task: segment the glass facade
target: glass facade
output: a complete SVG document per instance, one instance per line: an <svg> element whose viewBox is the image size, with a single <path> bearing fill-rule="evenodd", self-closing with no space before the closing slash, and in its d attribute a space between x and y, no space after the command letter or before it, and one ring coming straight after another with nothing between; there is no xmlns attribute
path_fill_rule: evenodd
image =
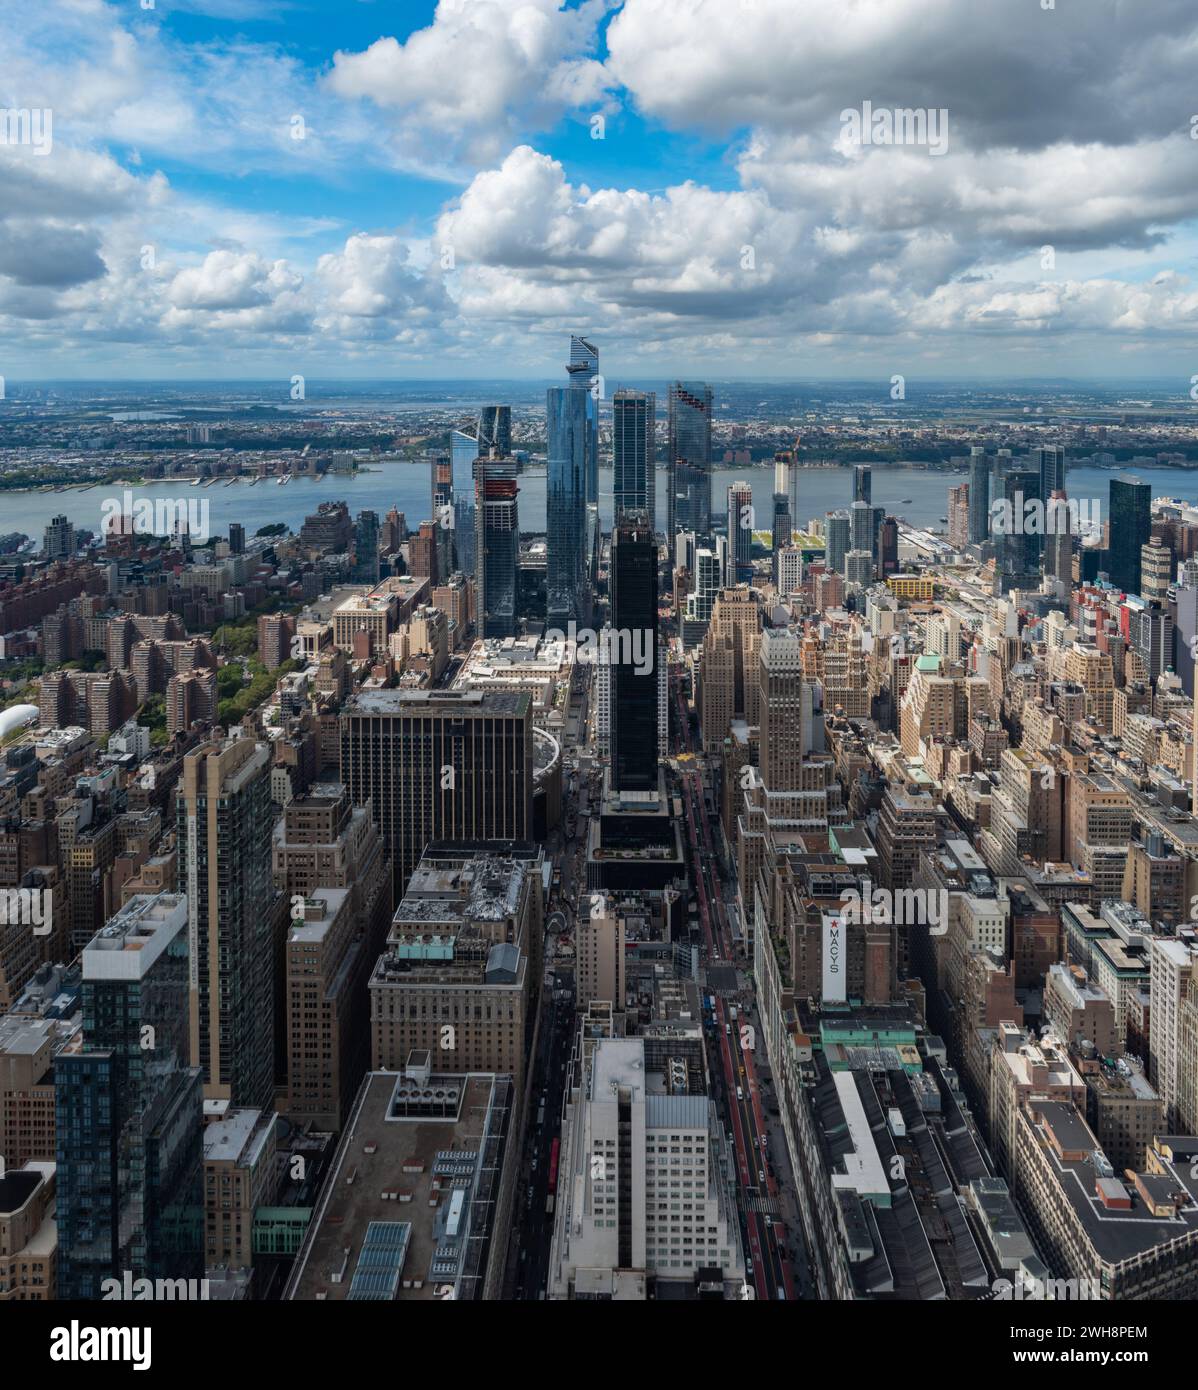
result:
<svg viewBox="0 0 1198 1390"><path fill-rule="evenodd" d="M61 1299L100 1299L104 1279L203 1277L202 1209L202 1095L199 1069L188 1068L188 946L185 914L181 914L174 937L140 979L89 979L86 952L82 990L84 1050L56 1060L58 1292Z"/></svg>
<svg viewBox="0 0 1198 1390"><path fill-rule="evenodd" d="M670 387L668 422L669 507L668 528L671 539L677 531L694 531L700 538L709 536L711 529L711 478L712 456L711 433L713 398L712 388L705 384L676 382Z"/></svg>

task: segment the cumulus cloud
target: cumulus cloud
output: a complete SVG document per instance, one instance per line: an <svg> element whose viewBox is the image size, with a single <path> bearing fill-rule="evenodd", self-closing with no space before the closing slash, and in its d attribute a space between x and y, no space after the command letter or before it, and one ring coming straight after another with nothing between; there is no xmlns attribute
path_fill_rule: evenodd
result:
<svg viewBox="0 0 1198 1390"><path fill-rule="evenodd" d="M599 22L617 0L586 0L574 9L561 9L560 0L440 0L432 23L401 41L392 36L382 37L360 52L337 51L327 85L342 98L367 99L393 120L391 147L399 162L448 166L459 160L475 166L496 158L524 129L545 127L565 112L602 102L609 82L602 63L590 55Z"/></svg>

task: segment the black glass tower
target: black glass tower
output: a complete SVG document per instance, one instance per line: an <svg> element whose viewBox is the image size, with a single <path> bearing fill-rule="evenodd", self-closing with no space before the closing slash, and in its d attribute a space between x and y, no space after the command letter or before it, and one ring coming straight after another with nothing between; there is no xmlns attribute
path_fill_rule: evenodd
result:
<svg viewBox="0 0 1198 1390"><path fill-rule="evenodd" d="M707 384L676 382L670 386L668 402L668 448L669 494L668 538L672 548L673 536L679 531L694 531L699 538L709 537L711 530L711 484L712 452L711 435L713 400L713 389Z"/></svg>
<svg viewBox="0 0 1198 1390"><path fill-rule="evenodd" d="M612 596L611 668L612 676L611 711L611 785L619 791L656 791L658 780L657 551L646 514L627 514L618 520L613 534L611 572Z"/></svg>
<svg viewBox="0 0 1198 1390"><path fill-rule="evenodd" d="M1151 530L1151 486L1134 476L1126 475L1111 479L1109 499L1109 551L1107 567L1112 584L1125 592L1139 595L1141 582L1141 547L1148 542Z"/></svg>

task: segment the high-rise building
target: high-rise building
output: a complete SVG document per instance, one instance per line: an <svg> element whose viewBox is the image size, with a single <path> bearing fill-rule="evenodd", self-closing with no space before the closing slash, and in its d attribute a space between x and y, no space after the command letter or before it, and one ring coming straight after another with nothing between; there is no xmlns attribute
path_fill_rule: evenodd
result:
<svg viewBox="0 0 1198 1390"><path fill-rule="evenodd" d="M656 486L655 469L656 447L656 393L622 389L613 395L613 499L614 517L617 521L622 513L633 511L647 514L651 531L656 529Z"/></svg>
<svg viewBox="0 0 1198 1390"><path fill-rule="evenodd" d="M585 447L585 504L598 505L598 401L603 393L603 384L599 372L598 350L589 340L573 334L570 343L570 354L567 370L571 389L585 394L587 401L586 412L589 427Z"/></svg>
<svg viewBox="0 0 1198 1390"><path fill-rule="evenodd" d="M969 525L970 519L969 496L969 484L960 484L949 489L948 506L948 543L956 549L963 549L969 544Z"/></svg>
<svg viewBox="0 0 1198 1390"><path fill-rule="evenodd" d="M249 739L207 743L184 758L182 793L178 799L179 880L187 896L190 969L190 1061L202 1070L205 1099L228 1101L233 1107L270 1108L274 1093L274 968L276 940L285 919L284 904L272 881L271 750Z"/></svg>
<svg viewBox="0 0 1198 1390"><path fill-rule="evenodd" d="M474 460L475 488L475 560L478 631L484 637L515 636L518 583L519 528L518 505L518 468L515 458L493 455Z"/></svg>
<svg viewBox="0 0 1198 1390"><path fill-rule="evenodd" d="M231 555L240 555L245 553L245 528L241 523L231 522L229 529L229 546Z"/></svg>
<svg viewBox="0 0 1198 1390"><path fill-rule="evenodd" d="M564 628L571 619L584 621L584 591L586 584L586 535L587 477L593 401L590 392L572 384L567 387L550 387L547 392L547 426L548 448L546 509L546 587L548 624Z"/></svg>
<svg viewBox="0 0 1198 1390"><path fill-rule="evenodd" d="M379 689L359 692L342 710L340 731L341 777L356 805L369 805L391 855L396 898L400 897L426 846L433 841L529 839L532 833L533 761L532 704L530 694L471 690L425 691Z"/></svg>
<svg viewBox="0 0 1198 1390"><path fill-rule="evenodd" d="M850 517L847 511L839 510L827 514L825 525L825 537L826 563L828 571L843 575L844 570L844 557L850 548Z"/></svg>
<svg viewBox="0 0 1198 1390"><path fill-rule="evenodd" d="M1111 478L1109 498L1109 542L1108 571L1112 585L1128 593L1139 594L1141 581L1141 548L1148 542L1151 531L1151 485L1129 474Z"/></svg>
<svg viewBox="0 0 1198 1390"><path fill-rule="evenodd" d="M1172 552L1162 539L1153 535L1147 543L1141 547L1141 596L1148 602L1162 605L1166 602L1174 568Z"/></svg>
<svg viewBox="0 0 1198 1390"><path fill-rule="evenodd" d="M65 515L60 515L53 518L44 530L43 548L47 559L52 561L72 558L76 552L77 546L74 527Z"/></svg>
<svg viewBox="0 0 1198 1390"><path fill-rule="evenodd" d="M56 1064L58 1295L64 1299L99 1299L106 1293L104 1281L114 1279L201 1279L204 1273L202 1160L203 1102L199 1069L188 1065L188 977L197 964L189 954L189 904L182 894L134 895L82 952L83 1047L59 1055Z"/></svg>
<svg viewBox="0 0 1198 1390"><path fill-rule="evenodd" d="M380 575L379 548L379 517L373 510L362 510L357 517L354 530L354 555L353 576L354 582L373 585L378 583Z"/></svg>
<svg viewBox="0 0 1198 1390"><path fill-rule="evenodd" d="M1043 446L1032 450L1032 461L1039 474L1040 484L1040 497L1046 499L1051 497L1053 492L1066 492L1064 448L1060 446Z"/></svg>
<svg viewBox="0 0 1198 1390"><path fill-rule="evenodd" d="M659 673L661 654L658 649L657 620L657 550L646 513L627 513L616 522L611 547L612 630L609 638L619 648L611 653L612 714L611 723L611 786L620 791L656 791L658 780Z"/></svg>
<svg viewBox="0 0 1198 1390"><path fill-rule="evenodd" d="M853 487L853 502L861 501L867 503L872 503L872 471L869 465L859 464L854 466Z"/></svg>
<svg viewBox="0 0 1198 1390"><path fill-rule="evenodd" d="M750 583L753 577L752 554L752 539L755 522L751 484L744 482L735 482L727 489L727 533L729 549L729 561L732 573L727 576L726 583Z"/></svg>
<svg viewBox="0 0 1198 1390"><path fill-rule="evenodd" d="M1042 529L1034 525L1028 503L1039 503L1039 475L1030 471L1008 470L1002 480L1005 503L998 566L998 584L1001 591L1017 588L1037 588L1039 579L1041 544L1043 540Z"/></svg>
<svg viewBox="0 0 1198 1390"><path fill-rule="evenodd" d="M550 1257L549 1298L646 1298L648 1279L692 1284L699 1271L719 1271L715 1278L734 1286L743 1281L745 1269L736 1211L731 1146L706 1087L700 1039L678 1038L668 1052L644 1038L603 1037L584 1027L571 1068L562 1130L559 1199Z"/></svg>
<svg viewBox="0 0 1198 1390"><path fill-rule="evenodd" d="M885 516L878 531L877 548L877 574L884 581L894 574L898 574L898 520L892 516Z"/></svg>
<svg viewBox="0 0 1198 1390"><path fill-rule="evenodd" d="M511 415L511 406L506 404L483 405L480 410L478 425L478 453L487 454L494 448L502 458L512 454Z"/></svg>
<svg viewBox="0 0 1198 1390"><path fill-rule="evenodd" d="M693 531L701 538L706 538L711 532L711 477L712 457L711 434L713 403L713 389L707 384L675 382L669 388L667 465L669 470L669 504L668 529L670 541L677 531Z"/></svg>
<svg viewBox="0 0 1198 1390"><path fill-rule="evenodd" d="M1073 544L1072 523L1064 492L1056 489L1048 498L1050 505L1046 507L1046 518L1051 518L1044 539L1044 575L1054 578L1072 587L1072 548Z"/></svg>
<svg viewBox="0 0 1198 1390"><path fill-rule="evenodd" d="M970 452L969 473L969 540L971 544L982 544L988 539L990 530L990 464L983 447L973 447Z"/></svg>
<svg viewBox="0 0 1198 1390"><path fill-rule="evenodd" d="M468 578L475 578L476 501L475 462L480 456L478 440L467 433L454 429L450 434L451 468L451 499L453 507L453 536L455 553L454 566Z"/></svg>

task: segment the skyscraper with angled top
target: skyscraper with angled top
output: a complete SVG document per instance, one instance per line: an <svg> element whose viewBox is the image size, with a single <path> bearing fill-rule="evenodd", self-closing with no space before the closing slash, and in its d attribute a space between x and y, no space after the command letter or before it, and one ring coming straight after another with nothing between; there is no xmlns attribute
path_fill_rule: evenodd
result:
<svg viewBox="0 0 1198 1390"><path fill-rule="evenodd" d="M709 384L676 382L670 386L668 402L669 540L679 531L694 531L699 538L709 537L711 529L711 494L713 390Z"/></svg>

